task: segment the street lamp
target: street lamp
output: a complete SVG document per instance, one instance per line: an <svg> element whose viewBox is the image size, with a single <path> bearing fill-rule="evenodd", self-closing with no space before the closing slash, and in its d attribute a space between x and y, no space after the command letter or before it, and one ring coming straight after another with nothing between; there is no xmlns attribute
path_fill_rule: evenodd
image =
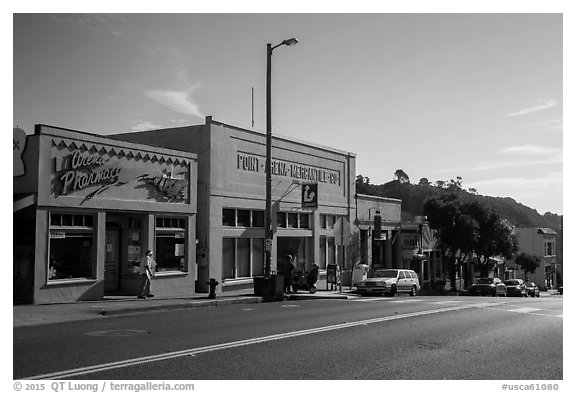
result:
<svg viewBox="0 0 576 393"><path fill-rule="evenodd" d="M271 113L271 61L273 50L278 47L285 45L292 46L298 43L297 38L291 38L281 42L280 44L273 46L269 43L267 45L267 63L266 86L266 166L265 170L266 176L266 198L265 221L265 264L264 273L265 277L269 277L271 272L272 246L273 238L271 217L272 213L271 188L271 158L272 136Z"/></svg>

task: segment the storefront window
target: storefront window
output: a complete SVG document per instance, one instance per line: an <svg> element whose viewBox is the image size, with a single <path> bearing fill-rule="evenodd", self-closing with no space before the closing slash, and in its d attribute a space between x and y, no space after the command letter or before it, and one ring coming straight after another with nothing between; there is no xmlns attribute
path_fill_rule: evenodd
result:
<svg viewBox="0 0 576 393"><path fill-rule="evenodd" d="M264 269L264 239L254 238L252 240L252 276L259 276L263 275Z"/></svg>
<svg viewBox="0 0 576 393"><path fill-rule="evenodd" d="M222 279L250 278L249 277L263 274L264 257L264 239L260 238L223 238L222 249Z"/></svg>
<svg viewBox="0 0 576 393"><path fill-rule="evenodd" d="M236 226L235 215L235 210L233 209L223 209L223 216L222 214L223 220L223 226L228 226L232 227Z"/></svg>
<svg viewBox="0 0 576 393"><path fill-rule="evenodd" d="M264 211L260 210L252 210L240 209L224 208L222 214L223 220L223 226L230 227L253 227L264 228Z"/></svg>
<svg viewBox="0 0 576 393"><path fill-rule="evenodd" d="M185 261L185 256L187 232L184 218L166 217L157 217L156 222L155 254L157 267L157 272L170 271L186 271L187 267Z"/></svg>
<svg viewBox="0 0 576 393"><path fill-rule="evenodd" d="M310 227L310 215L308 214L300 214L300 228L309 229Z"/></svg>
<svg viewBox="0 0 576 393"><path fill-rule="evenodd" d="M250 238L238 238L237 241L237 278L250 277L251 272L250 267Z"/></svg>
<svg viewBox="0 0 576 393"><path fill-rule="evenodd" d="M70 214L52 213L50 216L50 235L49 243L50 253L48 271L48 280L76 279L80 278L93 279L95 274L94 261L94 238L93 217L89 215L76 215Z"/></svg>
<svg viewBox="0 0 576 393"><path fill-rule="evenodd" d="M264 211L252 211L253 219L252 223L253 227L258 227L263 228L264 226Z"/></svg>
<svg viewBox="0 0 576 393"><path fill-rule="evenodd" d="M326 226L328 229L332 229L334 225L335 221L335 216L333 215L327 215L326 218Z"/></svg>
<svg viewBox="0 0 576 393"><path fill-rule="evenodd" d="M326 226L326 215L324 214L320 214L320 228L324 229L328 228Z"/></svg>
<svg viewBox="0 0 576 393"><path fill-rule="evenodd" d="M286 228L286 213L282 212L278 212L277 215L277 226L280 228Z"/></svg>
<svg viewBox="0 0 576 393"><path fill-rule="evenodd" d="M327 237L327 263L330 264L335 264L336 262L335 249L335 241L333 237L329 237L328 239Z"/></svg>
<svg viewBox="0 0 576 393"><path fill-rule="evenodd" d="M296 213L288 213L288 228L298 228L298 214Z"/></svg>
<svg viewBox="0 0 576 393"><path fill-rule="evenodd" d="M319 259L318 264L320 269L326 269L326 254L327 238L324 236L320 236L320 240Z"/></svg>
<svg viewBox="0 0 576 393"><path fill-rule="evenodd" d="M251 214L250 210L237 210L237 225L241 227L250 227L251 225L251 219L250 221Z"/></svg>
<svg viewBox="0 0 576 393"><path fill-rule="evenodd" d="M223 238L222 267L222 279L228 279L235 278L236 275L235 270L235 239L231 238Z"/></svg>

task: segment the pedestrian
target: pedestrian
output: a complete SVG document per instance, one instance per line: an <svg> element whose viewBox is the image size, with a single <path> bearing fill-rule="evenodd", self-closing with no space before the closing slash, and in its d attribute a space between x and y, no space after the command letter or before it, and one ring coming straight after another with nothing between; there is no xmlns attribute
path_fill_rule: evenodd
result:
<svg viewBox="0 0 576 393"><path fill-rule="evenodd" d="M358 260L354 265L352 276L352 286L356 285L358 282L367 278L367 274L369 270L369 266L361 261L362 260Z"/></svg>
<svg viewBox="0 0 576 393"><path fill-rule="evenodd" d="M151 290L151 281L155 274L156 267L156 263L153 257L153 250L148 249L145 254L140 261L140 270L139 272L142 278L142 283L140 291L138 295L138 299L144 299L148 297L154 297L150 290Z"/></svg>
<svg viewBox="0 0 576 393"><path fill-rule="evenodd" d="M293 262L293 258L291 254L288 254L286 258L286 259L284 267L284 292L286 293L290 293L290 286L291 284L294 267Z"/></svg>
<svg viewBox="0 0 576 393"><path fill-rule="evenodd" d="M319 267L316 263L312 262L312 268L307 277L307 283L309 287L311 287L315 285L318 280L319 272Z"/></svg>

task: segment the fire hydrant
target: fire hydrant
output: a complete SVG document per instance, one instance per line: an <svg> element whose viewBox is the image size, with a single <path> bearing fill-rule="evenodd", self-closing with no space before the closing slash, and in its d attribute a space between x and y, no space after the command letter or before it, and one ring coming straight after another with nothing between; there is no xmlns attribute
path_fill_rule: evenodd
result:
<svg viewBox="0 0 576 393"><path fill-rule="evenodd" d="M216 288L219 284L220 283L213 278L210 278L208 283L207 284L209 287L209 293L208 298L211 299L215 299L216 297L216 291L215 293Z"/></svg>

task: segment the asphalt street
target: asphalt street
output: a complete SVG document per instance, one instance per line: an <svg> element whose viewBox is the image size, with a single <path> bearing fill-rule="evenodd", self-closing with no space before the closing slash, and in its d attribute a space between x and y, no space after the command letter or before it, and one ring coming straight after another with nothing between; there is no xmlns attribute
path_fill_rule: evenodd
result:
<svg viewBox="0 0 576 393"><path fill-rule="evenodd" d="M180 380L311 380L315 379L374 380L491 380L495 379L558 380L563 379L563 318L562 297L520 298L449 297L401 297L374 297L339 300L314 300L248 304L146 313L14 329L14 378L117 380L135 379Z"/></svg>

